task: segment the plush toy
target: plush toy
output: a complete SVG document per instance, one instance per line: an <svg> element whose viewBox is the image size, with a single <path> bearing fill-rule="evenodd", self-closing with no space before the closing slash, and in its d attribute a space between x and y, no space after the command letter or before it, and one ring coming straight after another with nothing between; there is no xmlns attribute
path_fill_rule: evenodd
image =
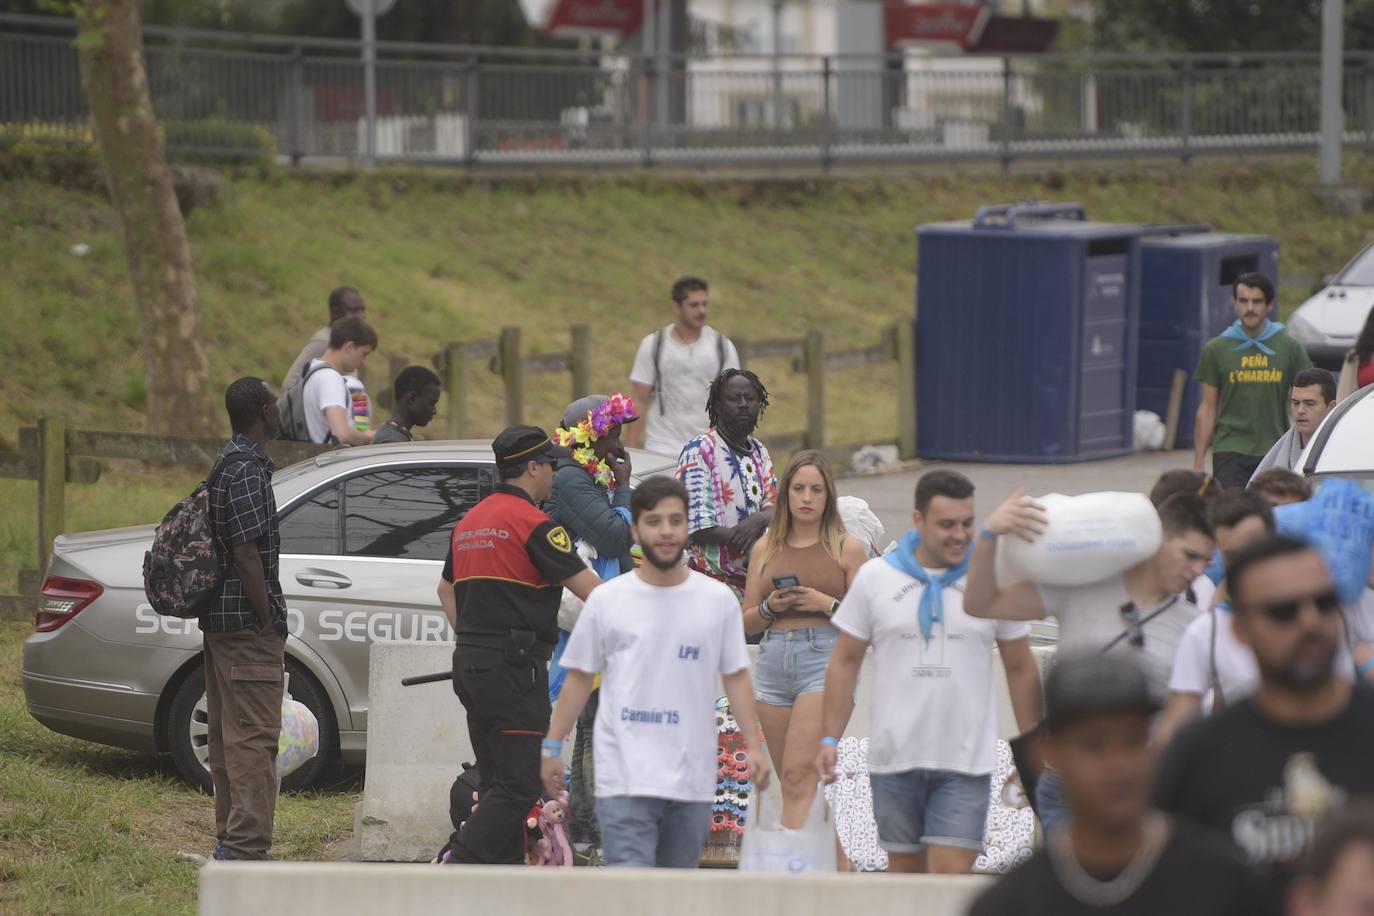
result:
<svg viewBox="0 0 1374 916"><path fill-rule="evenodd" d="M539 864L554 867L572 867L573 863L571 846L567 838L567 828L570 815L569 795L565 789L557 798L543 802L540 808L540 819L539 828L543 834L539 842L541 860Z"/></svg>
<svg viewBox="0 0 1374 916"><path fill-rule="evenodd" d="M542 860L544 855L541 844L545 842L543 832L541 828L543 800L535 803L526 816L523 823L525 835L525 854L526 864L534 866L543 864Z"/></svg>

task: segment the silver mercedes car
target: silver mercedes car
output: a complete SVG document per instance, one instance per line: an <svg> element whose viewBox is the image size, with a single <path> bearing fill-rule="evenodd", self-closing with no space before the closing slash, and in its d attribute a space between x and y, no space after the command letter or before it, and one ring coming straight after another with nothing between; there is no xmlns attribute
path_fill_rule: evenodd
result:
<svg viewBox="0 0 1374 916"><path fill-rule="evenodd" d="M368 708L369 646L374 639L449 640L452 635L437 600L436 588L454 524L495 486L495 470L489 443L481 440L369 446L328 452L278 471L273 478L282 538L280 578L289 610L286 655L290 694L313 710L320 724L322 754L286 779L287 789L314 785L332 763L361 764L365 759ZM209 791L206 705L197 621L160 617L143 594L142 559L152 540L154 524L57 537L34 633L23 645L22 679L29 713L53 731L113 746L168 755L191 783ZM671 457L631 450L635 480L674 471Z"/></svg>

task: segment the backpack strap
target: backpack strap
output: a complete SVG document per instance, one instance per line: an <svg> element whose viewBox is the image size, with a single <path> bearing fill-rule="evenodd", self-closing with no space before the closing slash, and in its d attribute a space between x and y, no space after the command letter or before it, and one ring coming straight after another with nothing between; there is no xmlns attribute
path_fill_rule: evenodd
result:
<svg viewBox="0 0 1374 916"><path fill-rule="evenodd" d="M660 415L667 415L662 394L661 358L664 339L664 329L660 328L654 335L653 364L654 374L653 395L658 404Z"/></svg>
<svg viewBox="0 0 1374 916"><path fill-rule="evenodd" d="M725 370L726 354L726 338L721 332L715 331L717 338L717 345L718 365L717 378Z"/></svg>

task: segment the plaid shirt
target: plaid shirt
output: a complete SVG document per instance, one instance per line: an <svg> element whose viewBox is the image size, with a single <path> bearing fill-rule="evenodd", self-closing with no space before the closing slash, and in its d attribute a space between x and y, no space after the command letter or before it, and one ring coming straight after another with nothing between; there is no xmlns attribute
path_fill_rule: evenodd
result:
<svg viewBox="0 0 1374 916"><path fill-rule="evenodd" d="M286 609L279 578L280 537L271 479L274 466L260 445L245 435L236 434L221 453L216 465L221 470L210 491L210 510L222 555L224 582L218 603L200 617L200 629L207 632L227 632L257 627L257 614L243 590L243 584L232 556L232 546L252 542L256 543L264 571L273 620L279 635L286 636Z"/></svg>

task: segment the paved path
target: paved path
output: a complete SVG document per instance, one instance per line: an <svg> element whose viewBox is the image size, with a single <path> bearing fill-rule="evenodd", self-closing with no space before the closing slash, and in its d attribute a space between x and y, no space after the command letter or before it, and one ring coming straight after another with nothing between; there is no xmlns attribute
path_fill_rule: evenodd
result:
<svg viewBox="0 0 1374 916"><path fill-rule="evenodd" d="M1148 452L1122 458L1072 464L1030 465L940 462L927 462L918 469L898 474L851 478L838 481L839 493L863 497L882 521L889 537L896 537L909 528L916 482L922 473L937 468L950 468L966 474L975 483L978 517L982 519L1019 487L1024 486L1030 495L1039 495L1054 492L1070 495L1111 490L1147 492L1164 470L1191 467L1192 452L1177 450L1168 452Z"/></svg>

